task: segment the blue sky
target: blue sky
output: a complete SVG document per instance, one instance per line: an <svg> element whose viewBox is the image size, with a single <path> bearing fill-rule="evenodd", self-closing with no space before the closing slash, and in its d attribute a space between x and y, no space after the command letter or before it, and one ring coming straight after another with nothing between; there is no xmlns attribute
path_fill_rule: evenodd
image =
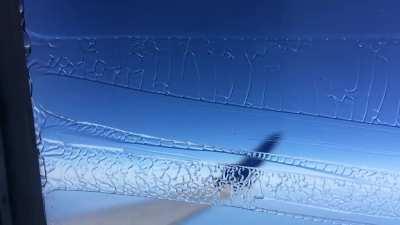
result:
<svg viewBox="0 0 400 225"><path fill-rule="evenodd" d="M25 1L28 28L32 43L32 54L29 59L30 71L34 84L34 100L48 109L76 120L93 122L129 131L172 139L189 141L232 148L252 149L269 133L282 132L283 139L274 153L345 164L398 171L398 146L400 93L397 88L399 51L398 31L395 22L398 16L390 5L371 1L361 6L359 2L322 4L315 1L278 1L246 3L221 1L217 3L174 1L170 3L153 2L61 1L45 1ZM48 216L56 218L105 206L137 201L137 198L81 193L60 193L48 194ZM188 224L220 223L228 221L233 224L244 224L251 220L255 225L270 220L272 224L301 224L305 222L230 208L215 208L190 220ZM205 155L193 154L201 160L233 161L223 156L216 158ZM389 220L373 218L373 222L391 224ZM83 199L79 207L69 208L77 199ZM72 141L81 143L82 137L73 136ZM349 218L364 219L351 215L342 215Z"/></svg>

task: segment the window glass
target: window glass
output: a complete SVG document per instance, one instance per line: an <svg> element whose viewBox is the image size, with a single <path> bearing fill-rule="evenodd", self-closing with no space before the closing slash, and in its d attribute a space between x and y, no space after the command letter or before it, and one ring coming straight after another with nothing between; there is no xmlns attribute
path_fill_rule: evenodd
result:
<svg viewBox="0 0 400 225"><path fill-rule="evenodd" d="M399 71L400 47L397 5L376 1L243 1L76 1L25 0L25 11L27 43L32 48L27 60L31 82L47 218L50 224L249 224L339 224L343 225L398 224L400 212L398 145L400 113Z"/></svg>

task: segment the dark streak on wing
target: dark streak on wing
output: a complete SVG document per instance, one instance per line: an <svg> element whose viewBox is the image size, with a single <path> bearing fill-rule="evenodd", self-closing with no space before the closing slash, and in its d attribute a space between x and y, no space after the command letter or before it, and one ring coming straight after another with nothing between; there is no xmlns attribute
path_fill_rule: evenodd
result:
<svg viewBox="0 0 400 225"><path fill-rule="evenodd" d="M254 151L255 152L271 153L275 146L277 145L281 138L281 135L278 133L274 134L273 134L267 137L262 144L257 147ZM252 167L258 167L262 165L264 161L265 160L257 159L259 158L246 157L241 161L237 164L241 166Z"/></svg>
<svg viewBox="0 0 400 225"><path fill-rule="evenodd" d="M224 184L231 184L236 183L236 185L233 185L234 189L242 186L247 184L244 183L248 182L248 177L250 173L251 168L247 167L257 167L261 166L264 162L264 160L252 157L246 157L237 164L234 164L227 167L223 173L222 177L217 180L217 186L220 186ZM267 137L262 144L257 147L254 151L257 152L267 153L271 153L281 139L281 134L276 133ZM244 167L237 167L242 166Z"/></svg>

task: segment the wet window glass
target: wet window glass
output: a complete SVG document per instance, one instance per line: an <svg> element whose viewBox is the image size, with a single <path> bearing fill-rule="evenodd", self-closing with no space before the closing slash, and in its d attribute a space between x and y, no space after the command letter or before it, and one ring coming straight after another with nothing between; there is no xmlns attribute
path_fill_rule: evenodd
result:
<svg viewBox="0 0 400 225"><path fill-rule="evenodd" d="M66 1L24 0L26 48L41 169L41 176L48 223L52 225L126 224L133 225L203 224L348 225L394 225L400 222L400 188L399 159L400 111L399 70L400 50L398 5L379 1L253 1L121 1L70 0Z"/></svg>

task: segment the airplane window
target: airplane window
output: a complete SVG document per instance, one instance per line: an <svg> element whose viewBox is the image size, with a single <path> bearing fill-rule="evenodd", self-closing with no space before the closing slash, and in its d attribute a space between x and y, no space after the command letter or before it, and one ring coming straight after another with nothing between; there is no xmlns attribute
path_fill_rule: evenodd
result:
<svg viewBox="0 0 400 225"><path fill-rule="evenodd" d="M333 2L309 1L173 1L76 1L24 0L24 9L27 57L31 87L47 219L50 225L129 224L174 224L197 225L203 224L350 225L396 225L400 219L400 183L398 142L400 119L400 94L398 90L400 49L397 6L379 1L337 1Z"/></svg>

